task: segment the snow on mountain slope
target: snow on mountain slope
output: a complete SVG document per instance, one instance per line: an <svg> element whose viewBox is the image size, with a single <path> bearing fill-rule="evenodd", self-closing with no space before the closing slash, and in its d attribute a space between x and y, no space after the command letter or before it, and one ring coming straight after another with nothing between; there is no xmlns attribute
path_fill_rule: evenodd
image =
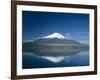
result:
<svg viewBox="0 0 100 80"><path fill-rule="evenodd" d="M60 39L64 39L67 38L62 35L63 34L58 33L53 33L53 34L43 37L44 38L56 38Z"/></svg>

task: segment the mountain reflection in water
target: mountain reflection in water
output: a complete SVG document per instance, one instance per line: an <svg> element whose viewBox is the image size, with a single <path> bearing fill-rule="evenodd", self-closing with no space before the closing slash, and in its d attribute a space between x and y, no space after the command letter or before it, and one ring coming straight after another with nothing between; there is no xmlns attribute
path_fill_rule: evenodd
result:
<svg viewBox="0 0 100 80"><path fill-rule="evenodd" d="M46 54L42 53L42 54L38 52L37 53L29 52L23 52L22 57L23 61L22 59L22 65L23 63L22 67L23 69L36 68L42 68L57 67L66 67L81 66L89 66L89 51L83 51L79 52L81 51L77 51L75 52L58 53L46 53L48 54L44 53Z"/></svg>

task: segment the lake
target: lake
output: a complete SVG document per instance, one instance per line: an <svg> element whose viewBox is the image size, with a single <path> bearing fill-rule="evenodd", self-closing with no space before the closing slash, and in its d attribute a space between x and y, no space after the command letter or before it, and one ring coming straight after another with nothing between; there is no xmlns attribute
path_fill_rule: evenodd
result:
<svg viewBox="0 0 100 80"><path fill-rule="evenodd" d="M89 51L82 51L84 52L74 53L72 56L72 54L67 56L63 55L65 56L44 56L36 55L36 53L27 52L23 52L22 55L22 68L24 69L28 69L32 68L30 69L35 68L45 68L60 67L70 67L85 66L89 66Z"/></svg>

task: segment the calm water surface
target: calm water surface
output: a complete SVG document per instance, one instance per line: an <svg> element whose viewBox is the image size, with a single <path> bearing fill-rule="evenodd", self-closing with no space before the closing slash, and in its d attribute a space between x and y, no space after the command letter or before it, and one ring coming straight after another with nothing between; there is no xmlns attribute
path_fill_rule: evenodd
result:
<svg viewBox="0 0 100 80"><path fill-rule="evenodd" d="M89 66L89 51L83 51L85 52L76 53L72 55L64 56L58 56L58 58L57 59L53 57L50 57L50 59L47 58L50 56L39 56L34 53L27 52L23 52L22 55L22 65L23 63L22 67L23 69L36 68L42 68L57 67L71 67L75 66L73 67L82 66Z"/></svg>

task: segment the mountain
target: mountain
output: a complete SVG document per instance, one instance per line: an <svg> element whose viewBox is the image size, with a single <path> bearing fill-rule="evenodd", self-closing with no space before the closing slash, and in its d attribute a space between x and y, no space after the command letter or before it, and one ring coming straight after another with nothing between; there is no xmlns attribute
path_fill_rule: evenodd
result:
<svg viewBox="0 0 100 80"><path fill-rule="evenodd" d="M71 55L71 54L83 51L88 50L89 46L85 44L80 43L74 40L67 39L66 37L59 33L53 33L53 34L43 37L34 41L28 42L23 42L23 48L22 46L23 50L23 51L36 53L37 54L41 56L58 56L67 55Z"/></svg>
<svg viewBox="0 0 100 80"><path fill-rule="evenodd" d="M56 38L60 39L64 39L67 38L62 35L63 34L58 33L53 33L53 34L43 37L44 38Z"/></svg>

